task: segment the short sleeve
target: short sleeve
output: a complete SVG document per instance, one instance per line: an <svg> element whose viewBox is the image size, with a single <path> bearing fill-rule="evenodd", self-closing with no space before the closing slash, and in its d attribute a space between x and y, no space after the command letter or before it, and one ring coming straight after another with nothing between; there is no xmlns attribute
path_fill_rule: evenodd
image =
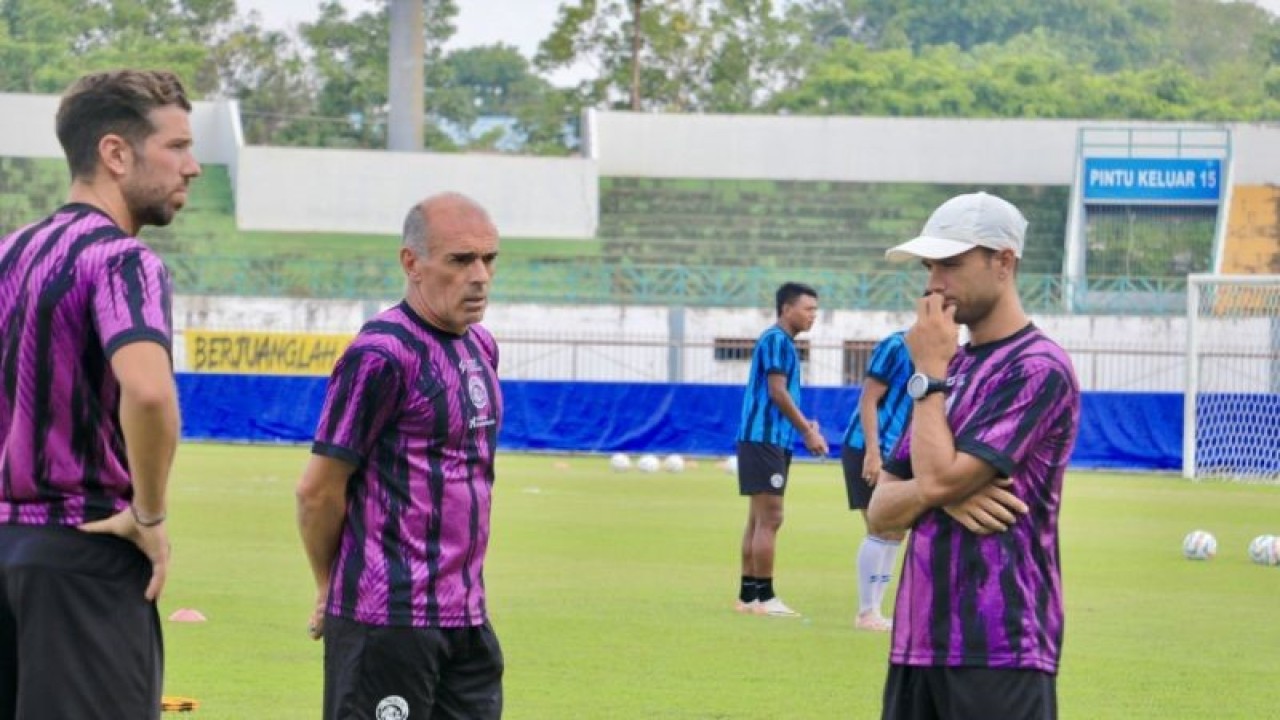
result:
<svg viewBox="0 0 1280 720"><path fill-rule="evenodd" d="M404 395L400 372L394 359L377 348L351 346L340 358L331 375L311 452L359 465L371 454L379 437L398 413Z"/></svg>
<svg viewBox="0 0 1280 720"><path fill-rule="evenodd" d="M1073 380L1064 369L1053 363L1016 364L997 382L991 384L994 390L983 397L981 403L960 427L954 429L956 450L979 458L993 466L1005 477L1009 477L1048 436L1062 426L1061 416L1071 408L1069 400L1075 392Z"/></svg>
<svg viewBox="0 0 1280 720"><path fill-rule="evenodd" d="M133 245L102 259L91 272L94 273L91 295L92 312L105 355L109 358L122 346L139 341L153 341L171 352L172 336L172 284L167 268L155 253L140 245Z"/></svg>
<svg viewBox="0 0 1280 720"><path fill-rule="evenodd" d="M911 368L910 356L901 335L895 334L883 340L873 348L866 372L867 377L875 379L889 387L893 387L910 374Z"/></svg>
<svg viewBox="0 0 1280 720"><path fill-rule="evenodd" d="M771 332L761 339L759 350L761 354L761 366L765 374L780 374L789 375L792 368L791 355L788 351L788 343L784 342L784 335L780 332Z"/></svg>

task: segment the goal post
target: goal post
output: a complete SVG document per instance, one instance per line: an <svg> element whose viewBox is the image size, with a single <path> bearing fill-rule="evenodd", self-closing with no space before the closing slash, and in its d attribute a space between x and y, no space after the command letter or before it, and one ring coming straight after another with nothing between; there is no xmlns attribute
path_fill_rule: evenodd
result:
<svg viewBox="0 0 1280 720"><path fill-rule="evenodd" d="M1187 326L1186 383L1184 395L1183 476L1196 479L1217 478L1263 482L1280 482L1280 275L1222 275L1194 274L1187 277Z"/></svg>

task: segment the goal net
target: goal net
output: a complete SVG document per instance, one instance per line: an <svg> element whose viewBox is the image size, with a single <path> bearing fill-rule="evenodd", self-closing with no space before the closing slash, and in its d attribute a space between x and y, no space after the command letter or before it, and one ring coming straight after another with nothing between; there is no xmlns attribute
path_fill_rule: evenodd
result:
<svg viewBox="0 0 1280 720"><path fill-rule="evenodd" d="M1187 303L1187 378L1184 408L1183 475L1191 479L1215 478L1280 483L1280 275L1250 276L1189 275Z"/></svg>

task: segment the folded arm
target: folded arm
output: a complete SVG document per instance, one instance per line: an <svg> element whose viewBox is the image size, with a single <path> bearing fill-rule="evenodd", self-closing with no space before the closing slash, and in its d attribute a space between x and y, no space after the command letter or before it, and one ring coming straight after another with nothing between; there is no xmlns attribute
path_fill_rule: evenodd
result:
<svg viewBox="0 0 1280 720"><path fill-rule="evenodd" d="M956 450L954 437L946 420L944 395L935 393L916 403L913 411L910 456L914 477L907 481L881 469L868 514L868 523L874 533L908 530L925 511L941 507L971 530L991 532L1005 529L1011 521L1009 511L1025 512L1025 506L1006 490L1007 480L993 486L998 474L996 468L975 456Z"/></svg>

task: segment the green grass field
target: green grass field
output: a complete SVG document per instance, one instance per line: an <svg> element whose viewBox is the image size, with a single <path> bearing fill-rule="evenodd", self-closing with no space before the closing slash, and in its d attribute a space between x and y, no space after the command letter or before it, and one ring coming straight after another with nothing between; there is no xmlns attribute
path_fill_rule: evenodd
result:
<svg viewBox="0 0 1280 720"><path fill-rule="evenodd" d="M738 579L737 554L745 507L732 478L706 460L681 475L613 474L602 457L510 454L500 458L487 577L490 609L507 658L506 717L515 720L542 718L806 719L878 717L888 638L853 631L854 558L862 523L846 509L838 464L800 463L787 500L787 521L780 539L776 586L789 604L806 614L803 620L739 616L731 610ZM1062 718L1265 718L1280 709L1280 569L1251 565L1244 548L1258 533L1280 533L1280 487L1190 483L1167 476L1073 473L1068 480L1062 531L1068 630L1059 688ZM304 636L313 590L294 526L293 491L307 448L187 444L181 449L170 496L175 565L160 607L163 617L184 606L201 610L209 619L200 625L165 622L168 665L166 693L198 698L197 719L311 719L320 713L322 647ZM1181 558L1181 537L1197 526L1216 533L1220 556L1205 564Z"/></svg>

